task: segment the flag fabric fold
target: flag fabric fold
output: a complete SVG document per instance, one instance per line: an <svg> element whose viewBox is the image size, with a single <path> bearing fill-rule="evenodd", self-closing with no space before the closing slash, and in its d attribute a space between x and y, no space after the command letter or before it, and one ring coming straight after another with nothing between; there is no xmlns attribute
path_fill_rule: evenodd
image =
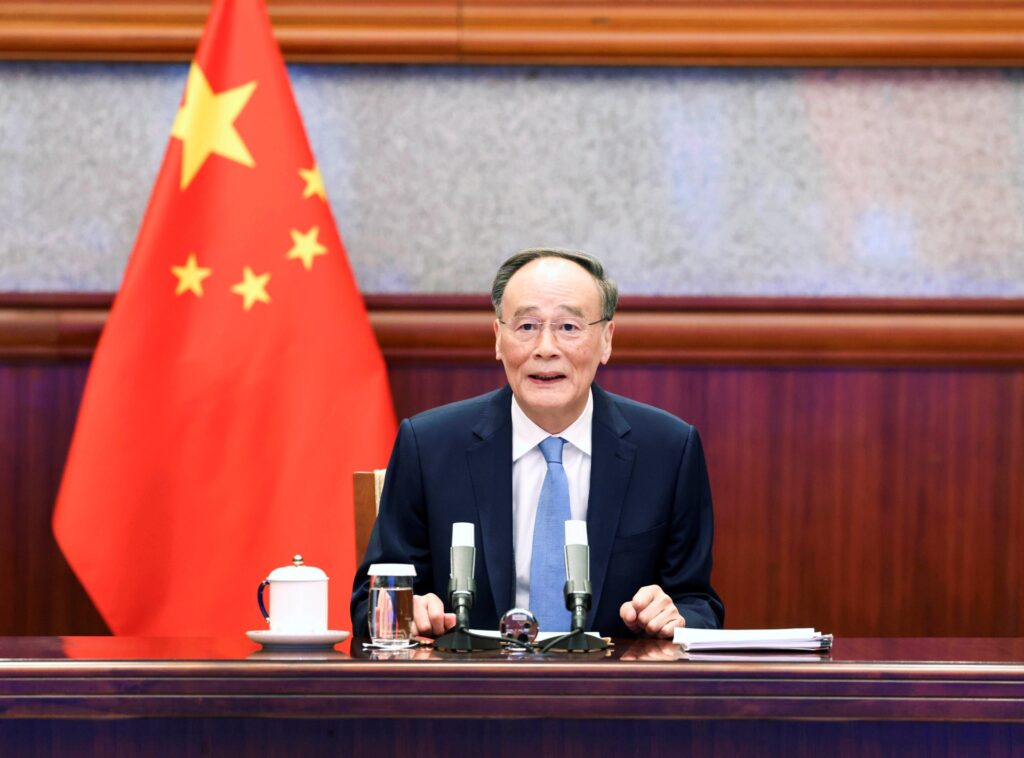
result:
<svg viewBox="0 0 1024 758"><path fill-rule="evenodd" d="M348 600L355 563L351 472L385 466L395 429L386 369L336 227L262 0L216 0L193 62L167 150L138 238L91 366L54 514L54 533L61 548L113 633L137 635L219 635L266 627L255 602L256 585L274 568L288 564L296 552L330 576L330 628L348 630Z"/></svg>

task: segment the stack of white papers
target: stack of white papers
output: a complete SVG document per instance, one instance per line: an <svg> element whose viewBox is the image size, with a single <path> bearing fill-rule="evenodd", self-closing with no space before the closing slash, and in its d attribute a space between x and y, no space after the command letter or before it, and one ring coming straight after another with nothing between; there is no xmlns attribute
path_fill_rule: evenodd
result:
<svg viewBox="0 0 1024 758"><path fill-rule="evenodd" d="M722 630L675 628L673 641L680 645L684 651L746 650L812 651L817 652L826 651L831 648L833 638L832 634L824 634L812 628L766 629L736 629Z"/></svg>

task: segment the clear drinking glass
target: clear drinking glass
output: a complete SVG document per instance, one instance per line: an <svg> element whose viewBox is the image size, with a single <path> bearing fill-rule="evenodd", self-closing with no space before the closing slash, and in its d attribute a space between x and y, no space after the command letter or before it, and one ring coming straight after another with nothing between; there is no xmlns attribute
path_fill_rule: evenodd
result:
<svg viewBox="0 0 1024 758"><path fill-rule="evenodd" d="M368 574L370 579L369 612L369 625L371 640L374 645L386 648L402 648L412 644L415 633L413 614L413 585L415 574L415 566L408 564L372 564L369 569Z"/></svg>

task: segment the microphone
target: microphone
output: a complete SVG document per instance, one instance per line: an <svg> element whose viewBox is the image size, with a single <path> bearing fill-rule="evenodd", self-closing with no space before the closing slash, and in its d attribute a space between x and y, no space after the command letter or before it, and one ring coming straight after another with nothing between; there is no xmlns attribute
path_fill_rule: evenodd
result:
<svg viewBox="0 0 1024 758"><path fill-rule="evenodd" d="M474 524L465 522L454 522L452 528L452 538L450 552L450 578L448 588L449 605L455 611L458 627L469 628L469 613L473 605L476 589L474 576L475 570L475 551Z"/></svg>
<svg viewBox="0 0 1024 758"><path fill-rule="evenodd" d="M565 606L572 614L571 631L545 643L541 648L542 653L552 649L565 650L571 652L605 651L609 646L605 640L585 632L586 617L592 601L592 592L589 569L589 546L587 536L586 521L568 519L565 523L565 541L564 554L567 579L564 586Z"/></svg>
<svg viewBox="0 0 1024 758"><path fill-rule="evenodd" d="M589 547L587 535L586 522L581 520L567 520L565 524L565 561L567 581L564 586L565 606L572 613L571 631L584 631L587 611L590 609L592 593L589 568Z"/></svg>
<svg viewBox="0 0 1024 758"><path fill-rule="evenodd" d="M498 649L502 646L498 639L478 636L470 632L470 612L473 606L476 592L475 574L475 549L474 524L466 522L454 522L452 528L452 538L450 550L450 575L448 587L448 601L456 616L456 626L434 641L434 647L438 650L452 652L466 652Z"/></svg>

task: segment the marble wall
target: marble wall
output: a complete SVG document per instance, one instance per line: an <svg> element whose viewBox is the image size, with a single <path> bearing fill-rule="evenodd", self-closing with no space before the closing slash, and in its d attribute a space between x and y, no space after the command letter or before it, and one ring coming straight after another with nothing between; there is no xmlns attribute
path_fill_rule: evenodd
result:
<svg viewBox="0 0 1024 758"><path fill-rule="evenodd" d="M359 285L366 292L483 292L502 258L522 247L546 244L584 248L603 258L625 294L734 295L1024 296L1024 71L731 70L634 68L292 66L294 88ZM111 291L117 288L165 148L187 74L185 65L18 63L0 63L0 291Z"/></svg>

